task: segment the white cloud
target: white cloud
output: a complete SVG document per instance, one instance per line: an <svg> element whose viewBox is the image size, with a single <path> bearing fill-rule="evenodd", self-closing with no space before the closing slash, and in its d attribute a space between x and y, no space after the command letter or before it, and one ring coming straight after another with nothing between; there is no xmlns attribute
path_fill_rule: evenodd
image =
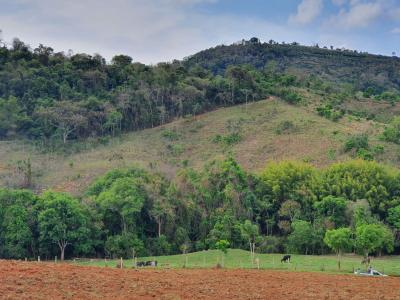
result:
<svg viewBox="0 0 400 300"><path fill-rule="evenodd" d="M112 1L86 0L57 1L53 0L16 0L24 4L22 9L10 13L0 10L0 29L3 29L3 37L9 41L15 36L35 47L40 43L53 47L57 51L66 51L73 48L74 52L99 53L108 59L117 54L126 54L132 56L134 60L146 63L156 63L160 61L169 61L173 59L180 59L203 49L223 43L231 43L246 38L257 36L264 40L293 41L306 42L308 38L307 33L300 32L295 29L287 28L286 24L281 26L260 19L237 15L220 14L216 15L207 15L196 12L193 6L200 3L215 2L215 0L116 0Z"/></svg>
<svg viewBox="0 0 400 300"><path fill-rule="evenodd" d="M400 27L396 27L398 28L393 28L391 31L391 33L396 34L400 34Z"/></svg>
<svg viewBox="0 0 400 300"><path fill-rule="evenodd" d="M289 22L301 24L305 25L311 23L315 18L319 16L322 11L323 7L323 1L321 0L302 0L302 2L298 5L297 9L297 13L289 17Z"/></svg>
<svg viewBox="0 0 400 300"><path fill-rule="evenodd" d="M355 3L350 3L351 7L348 9L344 8L340 10L339 14L330 18L327 25L332 26L339 27L347 29L358 28L366 27L376 20L384 14L384 9L380 2L360 3L358 1Z"/></svg>

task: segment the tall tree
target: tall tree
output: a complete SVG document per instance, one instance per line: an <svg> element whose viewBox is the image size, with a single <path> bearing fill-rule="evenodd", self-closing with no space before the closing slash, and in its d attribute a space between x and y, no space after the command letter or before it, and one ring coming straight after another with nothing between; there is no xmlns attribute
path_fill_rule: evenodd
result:
<svg viewBox="0 0 400 300"><path fill-rule="evenodd" d="M38 204L39 212L38 219L41 244L54 243L59 247L61 260L64 260L67 246L73 246L77 243L90 243L88 220L84 210L78 200L64 193L46 192L40 199Z"/></svg>

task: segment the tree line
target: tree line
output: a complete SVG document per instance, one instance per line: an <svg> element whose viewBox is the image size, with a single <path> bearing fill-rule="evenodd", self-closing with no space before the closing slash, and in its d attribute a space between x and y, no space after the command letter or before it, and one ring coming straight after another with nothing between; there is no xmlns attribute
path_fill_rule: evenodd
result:
<svg viewBox="0 0 400 300"><path fill-rule="evenodd" d="M184 252L218 248L222 245L264 253L281 252L311 254L351 251L366 255L373 254L400 253L400 172L371 161L356 160L334 164L325 169L318 169L304 162L286 161L269 163L261 173L255 174L244 171L232 157L210 162L201 171L187 167L182 169L170 180L161 174L150 172L140 168L119 169L111 171L94 181L85 194L78 198L65 193L50 191L37 195L27 190L0 190L0 257L5 258L35 257L39 255L43 258L87 256L94 257L121 257L166 255Z"/></svg>

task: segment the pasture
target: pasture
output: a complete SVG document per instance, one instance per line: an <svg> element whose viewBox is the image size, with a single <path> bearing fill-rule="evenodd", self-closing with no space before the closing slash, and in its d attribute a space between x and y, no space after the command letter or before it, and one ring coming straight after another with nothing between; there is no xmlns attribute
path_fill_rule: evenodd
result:
<svg viewBox="0 0 400 300"><path fill-rule="evenodd" d="M358 268L365 269L365 266L361 265L362 257L350 254L342 256L341 271L338 270L337 259L336 255L320 255L316 256L310 255L292 255L291 263L281 263L280 261L284 254L255 254L255 261L258 257L260 269L281 270L307 272L351 273ZM203 251L178 255L138 258L139 261L157 260L159 269L170 268L176 269L183 268L214 268L218 263L223 261L224 267L230 269L255 269L258 267L256 262L252 264L250 252L237 249L229 249L227 255L222 255L220 251L214 250ZM400 276L400 256L388 256L382 257L372 258L371 263L372 267L385 273L391 275ZM88 266L115 267L120 260L85 260L75 262L76 264ZM126 268L132 268L134 264L132 259L123 261Z"/></svg>

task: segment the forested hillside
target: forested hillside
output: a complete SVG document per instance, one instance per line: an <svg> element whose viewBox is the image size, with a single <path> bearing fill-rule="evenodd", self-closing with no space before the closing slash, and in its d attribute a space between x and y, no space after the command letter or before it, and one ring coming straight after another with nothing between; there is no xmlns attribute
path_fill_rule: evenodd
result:
<svg viewBox="0 0 400 300"><path fill-rule="evenodd" d="M0 138L26 137L45 143L48 150L55 144L66 144L68 140L115 135L121 132L153 127L170 121L174 118L198 114L219 107L263 99L269 95L277 95L293 105L303 100L294 88L306 88L323 94L322 101L338 110L346 111L345 103L354 97L381 100L393 103L399 100L399 59L344 51L272 43L260 44L257 39L239 45L223 46L201 52L182 62L162 63L152 66L134 63L131 57L124 55L116 55L108 65L100 55L54 53L52 48L41 45L34 50L16 38L10 48L0 47Z"/></svg>

